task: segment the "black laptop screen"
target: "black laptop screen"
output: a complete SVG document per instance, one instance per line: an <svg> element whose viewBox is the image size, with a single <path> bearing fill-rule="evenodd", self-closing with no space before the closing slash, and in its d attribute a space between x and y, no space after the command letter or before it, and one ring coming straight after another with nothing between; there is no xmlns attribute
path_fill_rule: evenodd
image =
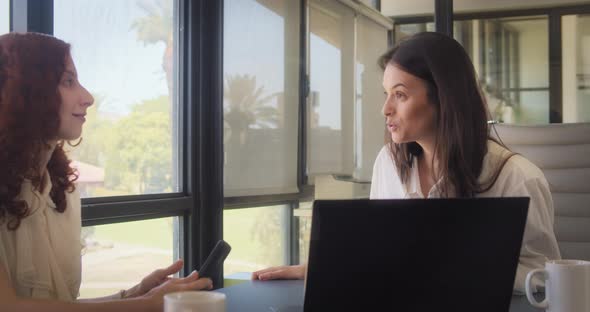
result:
<svg viewBox="0 0 590 312"><path fill-rule="evenodd" d="M474 199L349 200L318 201L314 203L304 310L309 311L425 311L508 311L526 218L529 198L478 198Z"/></svg>

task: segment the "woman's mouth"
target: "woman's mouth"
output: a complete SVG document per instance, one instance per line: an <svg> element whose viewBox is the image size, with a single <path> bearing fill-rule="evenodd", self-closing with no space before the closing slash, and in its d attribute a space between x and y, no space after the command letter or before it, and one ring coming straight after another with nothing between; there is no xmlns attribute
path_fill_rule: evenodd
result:
<svg viewBox="0 0 590 312"><path fill-rule="evenodd" d="M87 121L86 120L85 118L86 114L72 114L74 117L82 121L83 122Z"/></svg>
<svg viewBox="0 0 590 312"><path fill-rule="evenodd" d="M391 132L397 131L399 129L399 125L396 123L387 123L388 130Z"/></svg>

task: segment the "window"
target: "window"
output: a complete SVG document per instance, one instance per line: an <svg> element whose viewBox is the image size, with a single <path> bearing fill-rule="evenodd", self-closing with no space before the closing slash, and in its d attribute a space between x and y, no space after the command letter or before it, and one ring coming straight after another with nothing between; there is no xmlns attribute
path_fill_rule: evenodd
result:
<svg viewBox="0 0 590 312"><path fill-rule="evenodd" d="M224 239L232 246L232 250L224 264L224 274L228 275L239 272L251 272L271 266L282 265L288 263L290 252L289 248L290 230L288 221L291 217L289 207L285 205L275 206L224 210Z"/></svg>
<svg viewBox="0 0 590 312"><path fill-rule="evenodd" d="M360 15L357 19L356 71L355 76L356 90L354 116L355 121L354 154L354 168L353 176L355 180L364 181L371 181L373 164L376 157L383 144L383 136L379 135L383 132L385 122L381 112L384 100L382 84L383 70L378 66L377 61L387 50L387 28L373 20Z"/></svg>
<svg viewBox="0 0 590 312"><path fill-rule="evenodd" d="M91 197L180 192L178 141L178 105L176 87L176 43L173 27L177 23L173 0L149 1L124 1L106 2L102 1L54 0L54 35L72 44L72 54L81 82L94 95L95 103L89 110L81 144L72 151L74 166L78 168L80 176L78 182L82 197Z"/></svg>
<svg viewBox="0 0 590 312"><path fill-rule="evenodd" d="M82 232L84 246L82 260L82 282L80 292L80 298L92 298L115 294L122 289L127 289L140 282L143 277L157 269L169 266L175 258L174 250L178 250L178 246L173 246L179 241L175 238L178 218L174 217L133 222L120 223L89 227L83 227Z"/></svg>
<svg viewBox="0 0 590 312"><path fill-rule="evenodd" d="M224 2L224 97L223 102L224 124L224 196L238 198L249 196L298 193L297 180L300 59L300 3L296 1L229 0ZM290 230L291 210L289 205L228 209L224 210L224 238L233 248L224 266L224 275L239 272L249 272L269 266L290 263Z"/></svg>
<svg viewBox="0 0 590 312"><path fill-rule="evenodd" d="M298 231L299 233L298 237L299 241L299 263L305 263L309 256L309 248L311 235L312 215L312 202L301 202L299 205L299 209L294 210L294 216L298 218L299 227Z"/></svg>
<svg viewBox="0 0 590 312"><path fill-rule="evenodd" d="M337 1L309 1L309 65L310 91L307 122L308 128L308 174L331 174L352 175L353 169L353 134L354 126L353 122L354 96L354 31L355 23L353 10Z"/></svg>
<svg viewBox="0 0 590 312"><path fill-rule="evenodd" d="M308 99L307 125L308 155L308 174L314 177L314 183L327 180L317 177L321 175L332 174L343 180L352 181L370 181L373 162L383 143L383 137L379 135L385 129L381 109L383 103L381 82L383 72L377 65L377 60L387 49L387 31L392 28L392 22L371 9L359 4L355 6L336 1L325 1L315 0L309 2L309 61L310 95Z"/></svg>
<svg viewBox="0 0 590 312"><path fill-rule="evenodd" d="M297 193L297 151L299 99L299 45L300 5L298 1L283 0L277 1L229 0L224 3L224 150L225 154L224 171L224 191L226 197Z"/></svg>
<svg viewBox="0 0 590 312"><path fill-rule="evenodd" d="M456 22L454 27L455 37L465 48L472 59L492 116L496 120L507 123L530 124L548 123L550 118L549 93L549 65L548 20L546 16L521 16L523 17L474 20L465 20Z"/></svg>
<svg viewBox="0 0 590 312"><path fill-rule="evenodd" d="M9 14L10 10L10 1L8 0L0 0L0 22L0 34L1 35L9 32L10 24Z"/></svg>
<svg viewBox="0 0 590 312"><path fill-rule="evenodd" d="M562 17L562 64L563 122L590 122L590 15L566 15Z"/></svg>

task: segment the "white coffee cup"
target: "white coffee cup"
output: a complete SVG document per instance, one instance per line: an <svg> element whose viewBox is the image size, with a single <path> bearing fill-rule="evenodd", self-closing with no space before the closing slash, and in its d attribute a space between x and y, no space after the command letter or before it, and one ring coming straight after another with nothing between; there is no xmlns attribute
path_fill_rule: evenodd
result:
<svg viewBox="0 0 590 312"><path fill-rule="evenodd" d="M529 272L526 277L525 286L526 295L529 302L535 307L544 309L548 312L590 312L590 262L579 260L556 260L546 262L545 269L535 269ZM532 281L533 277L538 274L546 281L545 290L545 299L539 303L533 296Z"/></svg>
<svg viewBox="0 0 590 312"><path fill-rule="evenodd" d="M181 292L177 292L164 295L164 312L225 312L225 294L212 291L185 291Z"/></svg>

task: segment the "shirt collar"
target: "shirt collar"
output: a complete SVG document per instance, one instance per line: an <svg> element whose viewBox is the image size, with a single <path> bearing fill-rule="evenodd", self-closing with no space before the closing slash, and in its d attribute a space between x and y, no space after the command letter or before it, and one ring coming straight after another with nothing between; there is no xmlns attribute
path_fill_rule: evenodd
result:
<svg viewBox="0 0 590 312"><path fill-rule="evenodd" d="M419 172L418 168L417 157L413 157L412 164L410 171L409 180L404 184L405 192L405 198L425 198L425 197L421 190ZM442 178L440 178L434 185L428 194L427 198L441 198L440 186L442 185ZM450 197L454 196L454 187L450 186L448 188L449 195Z"/></svg>

